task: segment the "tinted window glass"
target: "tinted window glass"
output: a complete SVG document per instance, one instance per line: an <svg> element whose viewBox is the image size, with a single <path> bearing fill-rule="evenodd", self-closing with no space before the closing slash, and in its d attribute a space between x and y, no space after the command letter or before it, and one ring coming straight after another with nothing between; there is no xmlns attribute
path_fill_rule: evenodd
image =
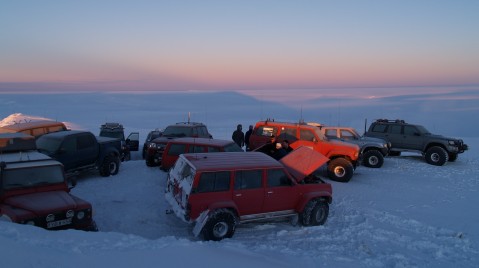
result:
<svg viewBox="0 0 479 268"><path fill-rule="evenodd" d="M270 169L267 171L268 181L268 186L270 187L287 186L291 185L291 183L288 177L285 172L281 169Z"/></svg>
<svg viewBox="0 0 479 268"><path fill-rule="evenodd" d="M315 141L315 137L312 131L304 129L301 129L300 132L300 140L311 141Z"/></svg>
<svg viewBox="0 0 479 268"><path fill-rule="evenodd" d="M201 153L206 152L204 146L194 145L190 145L188 151L190 153Z"/></svg>
<svg viewBox="0 0 479 268"><path fill-rule="evenodd" d="M94 146L95 145L95 141L93 136L89 135L81 135L77 137L77 146L78 150L89 148Z"/></svg>
<svg viewBox="0 0 479 268"><path fill-rule="evenodd" d="M407 135L414 135L415 133L419 133L418 132L415 127L411 126L404 126L404 134Z"/></svg>
<svg viewBox="0 0 479 268"><path fill-rule="evenodd" d="M66 130L63 126L52 126L48 128L49 133L50 132L54 132Z"/></svg>
<svg viewBox="0 0 479 268"><path fill-rule="evenodd" d="M378 124L374 125L374 126L372 130L372 132L375 132L384 133L387 127L386 125Z"/></svg>
<svg viewBox="0 0 479 268"><path fill-rule="evenodd" d="M43 129L45 128L34 128L36 129L32 129L32 135L34 136L38 136L46 133L47 132Z"/></svg>
<svg viewBox="0 0 479 268"><path fill-rule="evenodd" d="M281 140L286 140L293 141L297 140L296 136L297 130L296 128L286 128L286 127L281 130L281 134L279 136Z"/></svg>
<svg viewBox="0 0 479 268"><path fill-rule="evenodd" d="M214 147L210 146L208 148L208 152L219 152L220 151L218 147Z"/></svg>
<svg viewBox="0 0 479 268"><path fill-rule="evenodd" d="M250 189L261 188L262 186L262 170L240 170L235 172L235 183L234 187L236 190L243 189Z"/></svg>
<svg viewBox="0 0 479 268"><path fill-rule="evenodd" d="M235 143L233 142L229 144L224 147L224 151L227 152L240 152L244 151Z"/></svg>
<svg viewBox="0 0 479 268"><path fill-rule="evenodd" d="M197 192L210 192L225 191L229 190L230 182L230 172L226 171L221 171L217 172L206 172L201 174L200 179L198 185Z"/></svg>
<svg viewBox="0 0 479 268"><path fill-rule="evenodd" d="M178 144L172 143L170 146L168 153L168 155L177 156L181 154L185 153L186 148L186 144Z"/></svg>
<svg viewBox="0 0 479 268"><path fill-rule="evenodd" d="M401 134L401 126L393 125L390 126L390 131L388 131L392 134Z"/></svg>
<svg viewBox="0 0 479 268"><path fill-rule="evenodd" d="M325 135L329 138L336 138L336 130L334 129L328 129L325 131Z"/></svg>
<svg viewBox="0 0 479 268"><path fill-rule="evenodd" d="M341 139L342 138L350 140L354 139L354 137L355 137L353 133L348 130L340 130L341 135Z"/></svg>
<svg viewBox="0 0 479 268"><path fill-rule="evenodd" d="M67 137L62 144L61 149L65 151L66 152L74 152L77 150L77 146L76 137Z"/></svg>

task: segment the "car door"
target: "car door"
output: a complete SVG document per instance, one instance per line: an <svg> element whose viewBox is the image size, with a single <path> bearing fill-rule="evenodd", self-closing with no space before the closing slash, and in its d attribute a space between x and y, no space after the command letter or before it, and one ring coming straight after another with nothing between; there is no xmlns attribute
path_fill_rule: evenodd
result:
<svg viewBox="0 0 479 268"><path fill-rule="evenodd" d="M248 215L258 214L262 212L264 199L263 174L263 169L255 169L253 170L236 170L234 173L234 179L233 200L235 203L241 216Z"/></svg>
<svg viewBox="0 0 479 268"><path fill-rule="evenodd" d="M76 146L77 150L76 155L78 163L78 166L84 166L94 164L98 158L99 150L98 143L93 135L89 133L81 133L76 136Z"/></svg>
<svg viewBox="0 0 479 268"><path fill-rule="evenodd" d="M280 168L274 168L266 170L265 189L265 195L263 207L262 212L285 211L294 210L296 203L292 200L296 200L296 188L294 183L287 174L284 169Z"/></svg>
<svg viewBox="0 0 479 268"><path fill-rule="evenodd" d="M422 146L424 138L425 137L421 136L420 132L415 126L409 125L405 125L403 128L403 139L402 144L403 148L407 148L413 150L422 150Z"/></svg>
<svg viewBox="0 0 479 268"><path fill-rule="evenodd" d="M385 137L390 143L391 141L392 148L404 148L404 138L402 132L402 125L398 125L392 124L388 126L387 131L385 135Z"/></svg>
<svg viewBox="0 0 479 268"><path fill-rule="evenodd" d="M139 149L139 132L133 132L131 133L130 133L126 140L126 142L129 147L130 151L138 151Z"/></svg>

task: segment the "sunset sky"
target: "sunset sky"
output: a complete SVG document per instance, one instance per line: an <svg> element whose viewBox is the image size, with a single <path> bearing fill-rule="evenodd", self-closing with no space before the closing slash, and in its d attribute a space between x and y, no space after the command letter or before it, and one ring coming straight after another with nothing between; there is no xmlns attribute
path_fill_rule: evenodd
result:
<svg viewBox="0 0 479 268"><path fill-rule="evenodd" d="M468 86L479 86L479 0L370 1L211 1L207 0L195 1L27 1L2 0L0 6L0 92L32 91L36 92L97 90L124 91L189 91L232 90L257 93L275 89L308 90L331 88L358 88ZM376 90L369 94L382 94Z"/></svg>

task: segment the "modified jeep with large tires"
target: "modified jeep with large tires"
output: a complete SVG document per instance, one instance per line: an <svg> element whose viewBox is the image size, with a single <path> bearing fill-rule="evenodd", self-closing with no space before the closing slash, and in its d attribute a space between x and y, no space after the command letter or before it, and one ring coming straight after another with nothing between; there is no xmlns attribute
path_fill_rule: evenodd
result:
<svg viewBox="0 0 479 268"><path fill-rule="evenodd" d="M85 131L71 130L73 131L67 131L45 134L36 140L36 144L39 151L55 159L63 164L68 176L77 174L84 171L95 169L99 170L100 175L106 177L112 175L116 175L119 171L120 163L121 141L117 139L104 137L96 137L91 132Z"/></svg>
<svg viewBox="0 0 479 268"><path fill-rule="evenodd" d="M448 162L456 161L458 154L462 153L469 148L462 139L458 139L432 134L424 127L420 125L406 123L404 120L397 120L379 119L371 124L364 136L381 138L386 140L391 143L390 156L399 156L403 152L417 152L423 155L427 163L432 165L441 166Z"/></svg>
<svg viewBox="0 0 479 268"><path fill-rule="evenodd" d="M330 159L307 147L299 147L278 161L261 152L229 152L182 154L168 173L165 198L171 206L170 212L174 212L182 220L193 225L193 234L197 236L202 235L203 239L216 241L232 237L238 224L250 222L269 221L278 218L291 218L293 223L308 226L322 225L326 222L329 212L329 205L332 201L332 186L311 174ZM310 161L300 161L306 158Z"/></svg>
<svg viewBox="0 0 479 268"><path fill-rule="evenodd" d="M383 139L379 138L361 136L354 128L346 127L342 127L328 126L320 125L319 127L323 134L330 139L337 139L346 142L352 143L360 146L361 151L360 156L361 161L362 159L362 165L372 168L381 168L384 162L384 157L388 154L391 144Z"/></svg>
<svg viewBox="0 0 479 268"><path fill-rule="evenodd" d="M11 222L35 226L51 230L75 229L89 231L97 231L97 227L92 217L93 213L91 204L71 194L64 172L62 164L45 155L40 153L36 150L34 137L20 133L0 134L0 221Z"/></svg>
<svg viewBox="0 0 479 268"><path fill-rule="evenodd" d="M303 146L309 147L322 154L330 159L327 166L327 171L328 177L332 180L340 182L349 182L353 176L354 171L358 164L359 154L360 150L358 145L343 142L336 140L330 140L316 127L303 122L297 123L290 123L267 120L265 121L260 121L256 123L253 132L250 136L249 143L250 150L263 151L260 147L267 146L273 137L277 143L287 140L293 149Z"/></svg>

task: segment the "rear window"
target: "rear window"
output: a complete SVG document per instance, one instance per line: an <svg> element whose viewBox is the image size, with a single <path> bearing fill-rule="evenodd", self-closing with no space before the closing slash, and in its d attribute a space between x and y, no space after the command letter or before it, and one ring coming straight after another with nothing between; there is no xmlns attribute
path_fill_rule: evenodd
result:
<svg viewBox="0 0 479 268"><path fill-rule="evenodd" d="M201 174L198 184L197 191L195 191L199 193L210 192L214 192L225 191L229 190L230 186L230 171L219 171L217 172L205 172Z"/></svg>

